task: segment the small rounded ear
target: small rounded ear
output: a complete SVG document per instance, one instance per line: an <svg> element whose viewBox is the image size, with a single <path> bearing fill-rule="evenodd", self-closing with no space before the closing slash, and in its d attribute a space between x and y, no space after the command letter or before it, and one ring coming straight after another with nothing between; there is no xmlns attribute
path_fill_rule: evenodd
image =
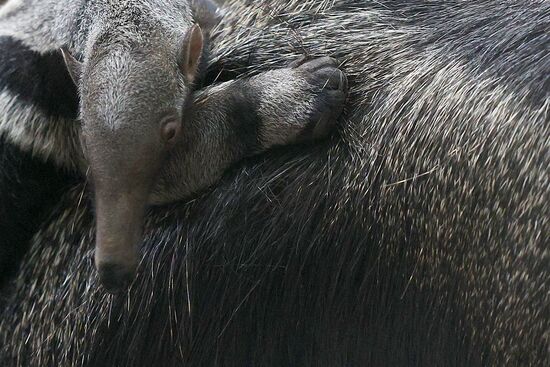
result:
<svg viewBox="0 0 550 367"><path fill-rule="evenodd" d="M82 70L82 63L72 56L70 52L66 48L61 48L61 52L68 71L75 85L78 85L78 82L81 76Z"/></svg>
<svg viewBox="0 0 550 367"><path fill-rule="evenodd" d="M185 36L182 46L180 60L180 67L183 74L189 83L193 83L196 79L200 62L202 57L203 49L203 33L199 25L193 25Z"/></svg>

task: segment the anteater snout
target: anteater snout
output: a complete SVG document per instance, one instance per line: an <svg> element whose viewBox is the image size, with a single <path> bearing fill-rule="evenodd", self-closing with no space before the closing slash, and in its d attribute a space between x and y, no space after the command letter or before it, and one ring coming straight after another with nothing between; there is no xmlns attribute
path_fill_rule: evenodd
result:
<svg viewBox="0 0 550 367"><path fill-rule="evenodd" d="M115 294L122 292L128 289L129 286L135 276L135 266L131 266L110 262L102 263L97 266L100 282L108 293Z"/></svg>
<svg viewBox="0 0 550 367"><path fill-rule="evenodd" d="M101 283L108 293L116 293L126 290L135 277L139 256L138 250L142 232L144 209L145 195L107 195L103 192L96 191L96 218L97 226L96 230L95 263Z"/></svg>

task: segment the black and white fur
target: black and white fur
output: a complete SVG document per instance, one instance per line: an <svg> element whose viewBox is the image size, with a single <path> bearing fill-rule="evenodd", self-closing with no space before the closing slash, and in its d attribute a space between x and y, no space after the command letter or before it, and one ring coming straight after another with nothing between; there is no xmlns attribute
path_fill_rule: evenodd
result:
<svg viewBox="0 0 550 367"><path fill-rule="evenodd" d="M95 260L103 283L109 291L117 291L131 280L137 261L136 247L140 244L142 219L146 204L166 203L188 197L213 184L230 165L244 157L259 153L271 147L325 136L336 116L340 113L345 95L345 79L334 60L328 58L302 62L289 67L236 82L229 82L200 91L196 96L191 96L197 76L196 63L201 60L202 37L193 26L192 5L196 7L195 15L209 33L216 17L212 3L200 1L102 1L11 1L0 12L0 41L3 48L4 65L1 70L3 111L0 129L7 142L70 171L78 171L87 175L95 194L97 227ZM171 141L165 141L163 134L171 134ZM69 71L63 67L60 49ZM184 63L178 73L176 64Z"/></svg>
<svg viewBox="0 0 550 367"><path fill-rule="evenodd" d="M137 280L126 295L110 297L97 288L89 255L93 248L93 219L87 206L78 206L82 185L67 193L52 219L44 224L9 293L4 293L4 311L0 317L0 360L5 366L52 365L89 366L113 365L148 366L437 366L550 366L548 309L550 289L548 238L550 190L548 185L549 149L550 4L544 1L456 1L274 0L267 2L232 0L219 36L215 35L210 72L255 75L286 64L287 60L304 53L315 55L333 54L342 61L350 82L349 108L335 138L312 149L286 147L244 162L228 173L216 188L191 202L153 210L147 221L142 261Z"/></svg>

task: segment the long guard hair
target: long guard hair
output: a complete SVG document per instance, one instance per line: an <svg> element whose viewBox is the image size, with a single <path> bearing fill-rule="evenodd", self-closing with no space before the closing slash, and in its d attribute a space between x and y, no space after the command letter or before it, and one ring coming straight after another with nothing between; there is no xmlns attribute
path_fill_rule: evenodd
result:
<svg viewBox="0 0 550 367"><path fill-rule="evenodd" d="M281 65L300 55L332 55L342 60L352 88L347 111L337 135L324 145L282 149L245 162L227 175L218 187L190 201L150 212L139 275L127 295L109 296L97 289L92 262L93 222L81 184L66 194L49 221L44 223L16 278L4 292L0 331L0 360L4 366L70 365L187 366L537 366L548 365L550 283L548 266L549 168L550 54L550 3L542 1L481 1L465 3L441 1L277 0L266 2L231 0L226 6L225 22L217 30L210 69L212 79L253 74Z"/></svg>

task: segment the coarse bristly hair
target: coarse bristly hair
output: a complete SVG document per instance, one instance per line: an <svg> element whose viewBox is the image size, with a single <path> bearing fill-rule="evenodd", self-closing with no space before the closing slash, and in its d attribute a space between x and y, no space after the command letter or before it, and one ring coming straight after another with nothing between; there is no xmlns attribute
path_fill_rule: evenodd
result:
<svg viewBox="0 0 550 367"><path fill-rule="evenodd" d="M127 294L109 297L97 284L92 263L93 221L81 184L68 193L34 239L34 243L17 276L3 293L0 323L0 363L4 366L389 366L541 366L550 364L549 277L548 261L550 80L550 3L543 1L445 1L273 0L268 3L234 0L226 4L225 19L215 32L210 72L213 79L249 75L284 65L301 55L331 55L341 60L350 81L351 94L337 134L324 144L281 149L245 162L227 174L218 186L192 201L153 210L149 215L138 277Z"/></svg>

